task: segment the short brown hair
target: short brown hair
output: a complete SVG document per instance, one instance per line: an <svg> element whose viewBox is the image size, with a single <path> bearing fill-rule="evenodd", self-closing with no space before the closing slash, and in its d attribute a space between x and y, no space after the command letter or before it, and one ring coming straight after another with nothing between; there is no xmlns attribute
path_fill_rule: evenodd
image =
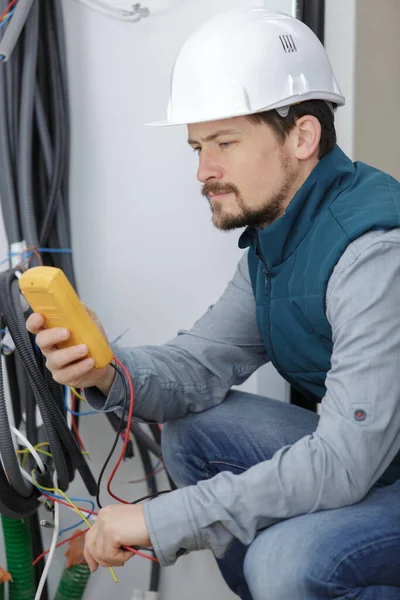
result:
<svg viewBox="0 0 400 600"><path fill-rule="evenodd" d="M337 139L334 121L334 115L331 109L325 101L321 100L308 100L295 105L291 106L287 117L281 117L276 110L271 110L253 114L248 117L252 123L258 123L265 122L271 127L279 139L283 142L288 134L294 127L298 119L306 115L311 115L316 117L319 121L321 125L321 135L318 158L320 159L333 149L336 143ZM332 105L335 110L337 105Z"/></svg>

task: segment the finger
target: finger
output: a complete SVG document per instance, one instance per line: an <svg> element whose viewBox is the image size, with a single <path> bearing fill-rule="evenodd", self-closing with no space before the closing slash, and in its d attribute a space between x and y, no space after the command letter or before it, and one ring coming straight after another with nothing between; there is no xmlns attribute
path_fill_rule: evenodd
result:
<svg viewBox="0 0 400 600"><path fill-rule="evenodd" d="M81 359L88 354L88 347L84 343L79 345L75 345L64 349L59 349L52 351L48 357L46 365L52 371L59 370L63 369Z"/></svg>
<svg viewBox="0 0 400 600"><path fill-rule="evenodd" d="M122 550L123 554L121 556L123 555L123 559L125 563L126 562L137 554L134 553L126 550Z"/></svg>
<svg viewBox="0 0 400 600"><path fill-rule="evenodd" d="M36 338L36 342L39 347L44 355L51 351L57 349L56 344L57 344L66 340L70 337L70 333L66 328L54 327L56 328L43 329L37 333Z"/></svg>
<svg viewBox="0 0 400 600"><path fill-rule="evenodd" d="M59 370L54 370L50 369L52 373L54 380L58 383L63 385L67 385L75 387L80 387L80 381L91 372L94 368L94 358L87 358L63 369ZM83 387L88 387L87 385Z"/></svg>
<svg viewBox="0 0 400 600"><path fill-rule="evenodd" d="M29 332L35 335L42 329L44 328L45 324L45 320L43 316L39 313L33 313L33 314L29 316L26 322L26 327Z"/></svg>
<svg viewBox="0 0 400 600"><path fill-rule="evenodd" d="M109 568L112 567L123 567L125 563L121 561L114 560L108 561L110 560L105 560L99 559L99 564L103 567Z"/></svg>
<svg viewBox="0 0 400 600"><path fill-rule="evenodd" d="M98 566L98 565L97 561L93 558L86 544L85 543L84 553L84 557L86 561L91 572L95 572L97 570Z"/></svg>

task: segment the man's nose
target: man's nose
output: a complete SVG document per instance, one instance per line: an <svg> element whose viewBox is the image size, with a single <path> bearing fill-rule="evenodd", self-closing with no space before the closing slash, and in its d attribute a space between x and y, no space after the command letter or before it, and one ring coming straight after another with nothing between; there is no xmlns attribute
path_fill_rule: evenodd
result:
<svg viewBox="0 0 400 600"><path fill-rule="evenodd" d="M221 167L216 160L214 156L210 153L208 153L204 150L201 150L199 157L199 165L197 173L197 178L201 183L205 183L211 179L215 179L220 180L223 176L223 171Z"/></svg>

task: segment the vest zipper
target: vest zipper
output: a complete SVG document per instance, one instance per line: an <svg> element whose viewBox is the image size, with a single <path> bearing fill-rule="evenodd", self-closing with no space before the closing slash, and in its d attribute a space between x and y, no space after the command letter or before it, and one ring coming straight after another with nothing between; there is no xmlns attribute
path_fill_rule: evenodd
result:
<svg viewBox="0 0 400 600"><path fill-rule="evenodd" d="M258 257L261 261L263 266L264 282L264 290L267 291L269 287L270 283L271 275L262 253L261 247L259 241L259 236L257 231L256 237L256 241L257 253ZM269 357L271 361L274 365L277 370L279 364L276 358L273 348L271 332L271 318L270 299L270 295L271 291L269 289L268 294L268 333L269 343L270 349L266 351L269 352Z"/></svg>
<svg viewBox="0 0 400 600"><path fill-rule="evenodd" d="M267 290L269 285L270 275L268 269L264 263L263 269L264 277L265 281L264 282L264 289Z"/></svg>
<svg viewBox="0 0 400 600"><path fill-rule="evenodd" d="M270 275L268 268L262 253L261 247L259 241L259 235L257 230L256 237L256 247L257 251L256 253L258 257L261 261L263 266L264 280L264 287L265 291L267 289L269 285Z"/></svg>

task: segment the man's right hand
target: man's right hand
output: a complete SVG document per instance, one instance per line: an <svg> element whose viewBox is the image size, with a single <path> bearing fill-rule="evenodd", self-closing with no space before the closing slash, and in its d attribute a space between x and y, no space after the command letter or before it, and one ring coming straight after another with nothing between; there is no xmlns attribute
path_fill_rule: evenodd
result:
<svg viewBox="0 0 400 600"><path fill-rule="evenodd" d="M54 380L63 385L76 388L97 387L107 396L114 380L115 372L110 365L100 369L94 368L94 362L92 358L88 358L88 349L86 345L76 345L61 349L57 348L57 344L66 341L71 333L66 329L58 327L46 329L43 315L34 312L27 320L26 325L27 330L36 336L36 343L46 359L46 366L52 374ZM98 328L105 334L104 330L94 312L86 309Z"/></svg>

